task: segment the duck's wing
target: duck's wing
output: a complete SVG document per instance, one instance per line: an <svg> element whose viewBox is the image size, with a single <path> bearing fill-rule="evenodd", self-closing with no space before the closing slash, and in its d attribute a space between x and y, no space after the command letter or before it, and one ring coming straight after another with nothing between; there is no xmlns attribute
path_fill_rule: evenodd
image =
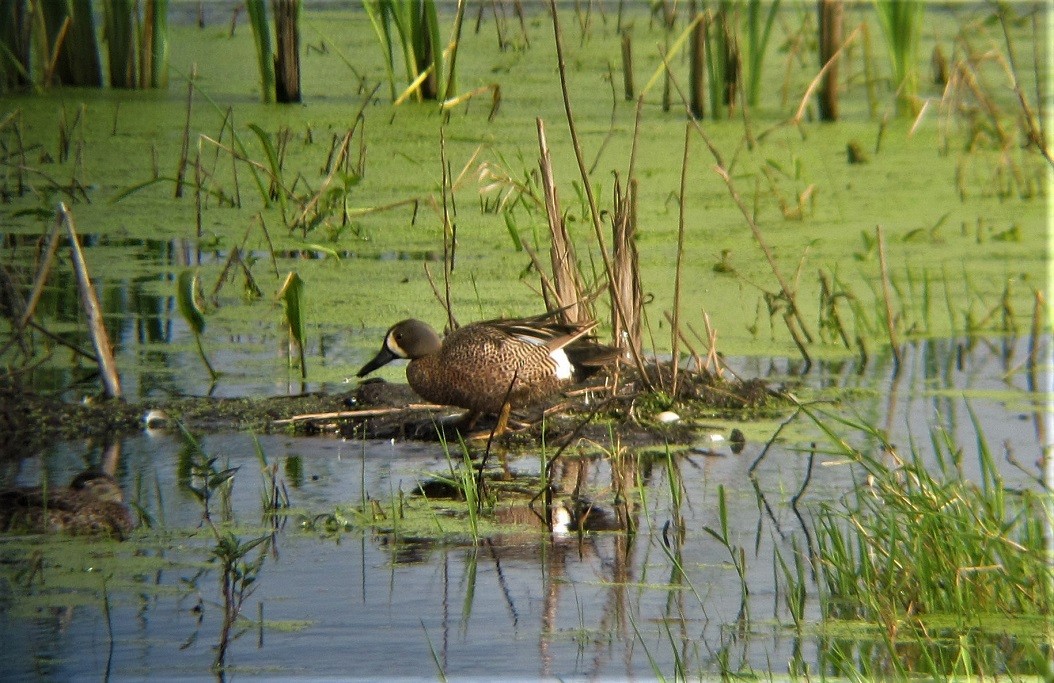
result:
<svg viewBox="0 0 1054 683"><path fill-rule="evenodd" d="M544 347L550 351L561 349L583 338L595 329L598 324L594 321L574 325L553 322L549 321L548 316L540 316L535 318L513 319L490 321L489 325L503 334L521 341Z"/></svg>

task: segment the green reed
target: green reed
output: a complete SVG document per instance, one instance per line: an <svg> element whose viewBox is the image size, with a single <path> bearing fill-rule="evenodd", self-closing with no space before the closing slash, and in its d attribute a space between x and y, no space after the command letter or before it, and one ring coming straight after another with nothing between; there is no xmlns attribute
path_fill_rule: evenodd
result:
<svg viewBox="0 0 1054 683"><path fill-rule="evenodd" d="M875 9L888 47L892 68L893 82L897 92L897 109L899 114L912 117L918 113L919 71L918 56L920 39L926 3L915 0L874 0Z"/></svg>
<svg viewBox="0 0 1054 683"><path fill-rule="evenodd" d="M445 99L453 90L451 74L444 72L444 51L440 41L435 0L363 0L363 4L375 32L382 51L392 99L398 101L411 94L418 100L428 100ZM401 50L408 88L401 96L397 95L394 54L397 47ZM461 13L459 2L459 18Z"/></svg>
<svg viewBox="0 0 1054 683"><path fill-rule="evenodd" d="M168 0L146 0L140 10L140 3L129 0L106 0L103 4L103 16L107 46L110 86L114 88L147 88L168 87L168 28L167 24Z"/></svg>
<svg viewBox="0 0 1054 683"><path fill-rule="evenodd" d="M1013 670L1039 670L1049 647L1047 630L1054 608L1054 573L1044 539L1052 522L1047 493L1007 487L977 417L972 413L979 481L971 481L965 472L965 449L942 427L933 429L928 450L911 441L904 457L877 427L803 407L804 412L830 437L836 452L862 468L866 475L850 496L838 503L821 503L815 523L817 577L822 618L826 627L857 624L874 651L867 653L873 674L893 674L912 669L936 675L966 675L1014 662ZM850 428L880 445L880 453L866 453L852 446L836 432L836 425ZM849 666L863 666L859 654L845 653L838 644L830 656Z"/></svg>
<svg viewBox="0 0 1054 683"><path fill-rule="evenodd" d="M264 0L247 0L245 4L254 38L261 85L261 100L265 103L270 103L274 101L275 93L275 77L274 55L270 35L270 27L266 12Z"/></svg>

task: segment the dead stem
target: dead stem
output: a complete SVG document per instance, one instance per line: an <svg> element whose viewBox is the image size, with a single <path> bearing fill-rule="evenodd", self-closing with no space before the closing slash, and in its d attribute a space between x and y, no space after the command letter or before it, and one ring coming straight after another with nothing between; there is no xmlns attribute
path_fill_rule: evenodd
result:
<svg viewBox="0 0 1054 683"><path fill-rule="evenodd" d="M1041 128L1043 119L1037 116L1028 103L1017 76L1017 68L1012 43L1007 26L1005 14L1008 10L1005 2L999 2L997 14L1002 29L1006 44L1009 65L1008 74L1021 109L1026 134L1030 142L1034 144L1040 153L1050 165L1054 167L1054 159L1047 145L1044 133ZM1042 73L1037 69L1036 88L1040 88L1044 78L1038 75ZM1035 44L1038 49L1039 41L1035 40Z"/></svg>
<svg viewBox="0 0 1054 683"><path fill-rule="evenodd" d="M278 425L291 424L311 420L324 420L379 416L401 413L410 410L439 410L449 407L436 404L409 404L405 406L385 408L362 409L358 410L303 414L296 415L289 418L276 420L271 424Z"/></svg>

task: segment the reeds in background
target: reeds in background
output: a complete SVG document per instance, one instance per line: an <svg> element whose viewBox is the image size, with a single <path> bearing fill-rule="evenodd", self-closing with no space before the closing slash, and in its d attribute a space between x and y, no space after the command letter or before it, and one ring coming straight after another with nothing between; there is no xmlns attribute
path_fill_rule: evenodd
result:
<svg viewBox="0 0 1054 683"><path fill-rule="evenodd" d="M0 92L28 87L31 83L30 66L31 28L28 18L28 8L24 0L0 0Z"/></svg>
<svg viewBox="0 0 1054 683"><path fill-rule="evenodd" d="M382 51L392 100L398 103L410 97L420 100L446 99L454 90L452 63L449 73L445 71L444 51L440 39L435 0L363 0L363 5L370 19ZM401 95L397 94L395 71L395 49L401 49L407 86ZM463 2L459 2L452 51L456 50L458 32L463 14Z"/></svg>
<svg viewBox="0 0 1054 683"><path fill-rule="evenodd" d="M269 21L267 15L264 0L247 0L245 5L249 16L255 44L261 89L261 100L265 103L274 102L275 92L275 73L274 54L271 42Z"/></svg>
<svg viewBox="0 0 1054 683"><path fill-rule="evenodd" d="M107 46L110 86L114 88L165 88L168 83L168 0L145 0L140 9L140 3L132 0L106 0L103 5L103 14Z"/></svg>
<svg viewBox="0 0 1054 683"><path fill-rule="evenodd" d="M874 0L877 16L887 43L892 67L893 84L897 93L897 111L901 116L914 116L918 114L920 105L918 101L919 84L919 44L926 3L915 0Z"/></svg>

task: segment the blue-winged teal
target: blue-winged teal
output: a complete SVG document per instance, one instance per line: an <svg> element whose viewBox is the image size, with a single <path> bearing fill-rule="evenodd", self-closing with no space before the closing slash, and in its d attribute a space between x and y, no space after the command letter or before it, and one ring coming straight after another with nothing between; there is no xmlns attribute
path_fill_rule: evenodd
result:
<svg viewBox="0 0 1054 683"><path fill-rule="evenodd" d="M110 475L90 469L74 478L68 488L21 488L0 491L0 530L27 533L64 532L74 534L99 534L122 538L135 527L135 521L129 508L124 502L123 493L117 481Z"/></svg>
<svg viewBox="0 0 1054 683"><path fill-rule="evenodd" d="M499 414L499 432L505 428L509 408L523 408L542 401L569 385L584 378L617 359L618 350L599 344L590 334L597 323L567 324L557 322L551 314L529 318L488 320L467 325L450 333L443 339L426 323L412 319L402 321L389 328L380 352L357 373L360 378L397 358L409 359L406 374L409 385L420 396L435 403L468 408L470 421L481 413Z"/></svg>

